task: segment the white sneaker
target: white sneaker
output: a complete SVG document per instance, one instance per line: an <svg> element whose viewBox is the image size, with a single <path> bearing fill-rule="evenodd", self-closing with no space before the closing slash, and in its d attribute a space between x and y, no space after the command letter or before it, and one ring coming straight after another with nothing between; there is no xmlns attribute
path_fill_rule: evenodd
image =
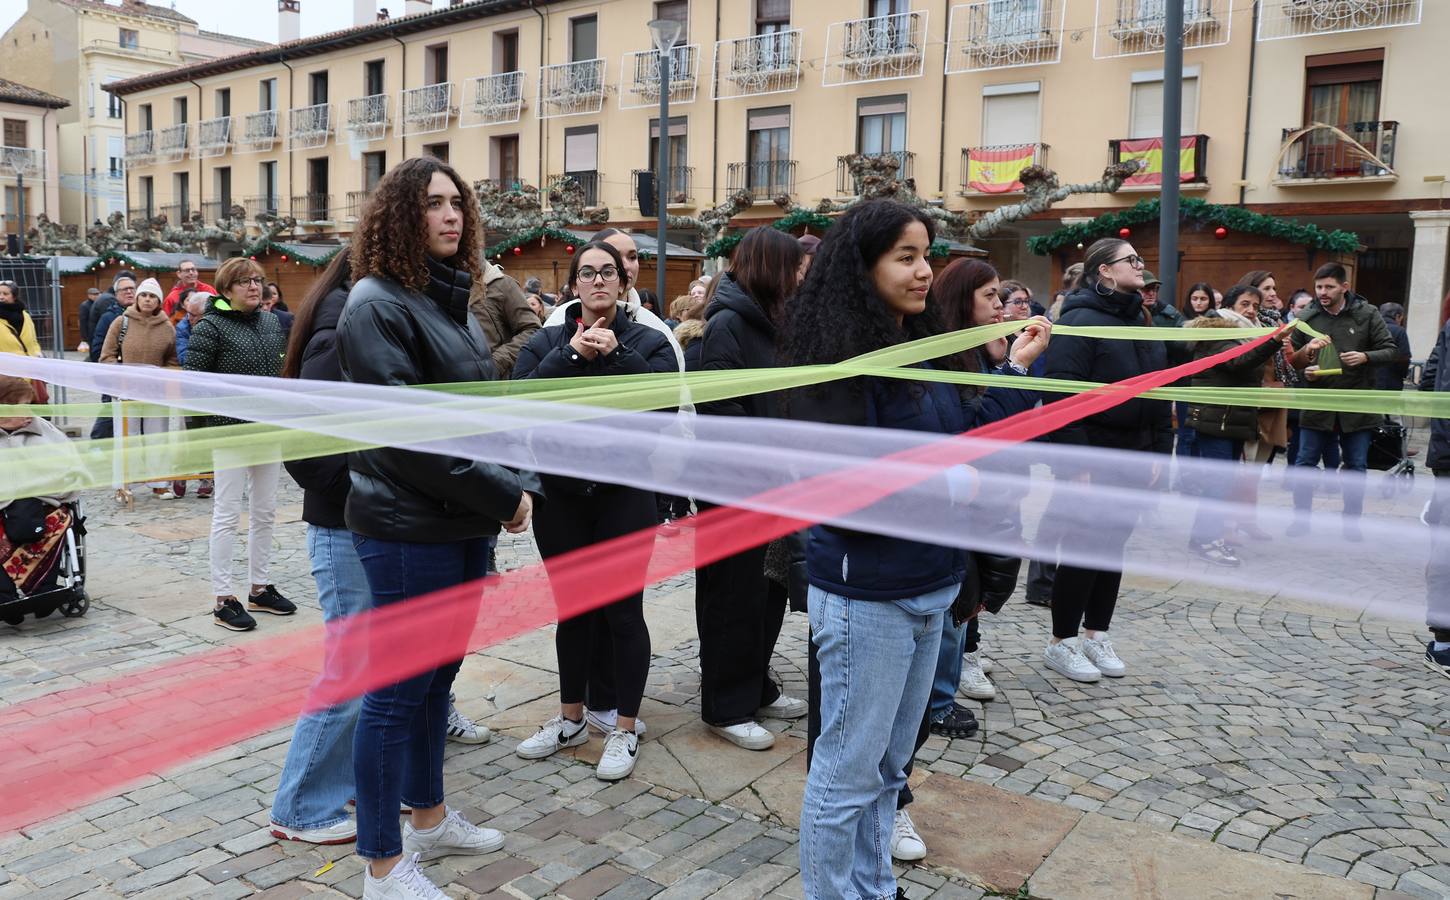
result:
<svg viewBox="0 0 1450 900"><path fill-rule="evenodd" d="M809 708L806 701L782 694L770 704L760 707L757 711L757 716L761 718L770 718L790 720L801 718L808 714Z"/></svg>
<svg viewBox="0 0 1450 900"><path fill-rule="evenodd" d="M597 711L585 707L585 721L589 726L607 737L617 727L617 709ZM647 730L645 723L641 718L636 717L635 728L635 734L640 737L644 736Z"/></svg>
<svg viewBox="0 0 1450 900"><path fill-rule="evenodd" d="M450 695L449 712L446 731L448 740L466 744L486 744L492 739L492 731L485 726L479 725L462 714L457 708L454 702L454 698Z"/></svg>
<svg viewBox="0 0 1450 900"><path fill-rule="evenodd" d="M581 745L587 742L589 738L587 728L584 722L572 722L565 719L562 715L558 715L543 725L536 734L520 743L516 749L516 755L525 759L543 759L562 749Z"/></svg>
<svg viewBox="0 0 1450 900"><path fill-rule="evenodd" d="M426 830L416 830L410 821L403 826L403 854L414 854L415 860L426 861L447 855L460 854L485 854L500 849L504 843L504 834L494 829L480 827L466 821L457 810L448 809L445 818L437 826Z"/></svg>
<svg viewBox="0 0 1450 900"><path fill-rule="evenodd" d="M725 739L745 749L752 750L765 750L771 748L776 740L774 734L753 721L727 726L709 726L710 730Z"/></svg>
<svg viewBox="0 0 1450 900"><path fill-rule="evenodd" d="M980 651L978 651L978 664L984 674L991 674L995 668L995 664L991 659L981 655Z"/></svg>
<svg viewBox="0 0 1450 900"><path fill-rule="evenodd" d="M418 854L411 856L405 855L383 879L374 878L365 864L364 869L364 881L363 900L448 900L447 895L429 880L418 866Z"/></svg>
<svg viewBox="0 0 1450 900"><path fill-rule="evenodd" d="M356 840L357 830L355 821L351 817L328 826L308 829L296 829L287 827L275 822L270 822L270 832L272 836L281 839L321 845L332 845L350 843Z"/></svg>
<svg viewBox="0 0 1450 900"><path fill-rule="evenodd" d="M1127 671L1125 665L1115 652L1108 637L1100 632L1101 636L1095 639L1084 639L1082 643L1082 653L1103 675L1114 678L1123 677Z"/></svg>
<svg viewBox="0 0 1450 900"><path fill-rule="evenodd" d="M959 686L961 693L968 698L983 701L993 700L996 696L996 689L992 682L986 675L980 663L979 653L975 652L965 654Z"/></svg>
<svg viewBox="0 0 1450 900"><path fill-rule="evenodd" d="M1078 644L1078 639L1071 638L1055 643L1049 643L1044 652L1044 662L1050 668L1075 681L1086 683L1099 682L1102 673L1083 653Z"/></svg>
<svg viewBox="0 0 1450 900"><path fill-rule="evenodd" d="M899 861L909 862L923 860L927 853L927 848L916 830L907 809L896 810L890 846L891 857Z"/></svg>
<svg viewBox="0 0 1450 900"><path fill-rule="evenodd" d="M610 733L606 740L604 749L596 769L596 774L599 779L606 781L617 781L629 776L635 768L638 751L639 738L637 734L617 729Z"/></svg>

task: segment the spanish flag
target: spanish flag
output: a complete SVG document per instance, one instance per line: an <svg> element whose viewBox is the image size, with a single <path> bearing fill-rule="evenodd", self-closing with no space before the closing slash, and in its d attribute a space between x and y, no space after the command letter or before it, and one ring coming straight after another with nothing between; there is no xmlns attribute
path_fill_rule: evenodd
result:
<svg viewBox="0 0 1450 900"><path fill-rule="evenodd" d="M1005 193L1023 190L1023 186L1017 178L1020 171L1034 163L1036 152L1036 144L990 148L974 148L968 151L967 185L970 190L983 193Z"/></svg>
<svg viewBox="0 0 1450 900"><path fill-rule="evenodd" d="M1161 137L1119 141L1119 161L1143 160L1139 172L1125 180L1124 184L1135 185L1161 184L1163 166L1162 153L1163 143ZM1196 170L1196 135L1181 138L1180 165L1180 182L1190 182L1194 179Z"/></svg>

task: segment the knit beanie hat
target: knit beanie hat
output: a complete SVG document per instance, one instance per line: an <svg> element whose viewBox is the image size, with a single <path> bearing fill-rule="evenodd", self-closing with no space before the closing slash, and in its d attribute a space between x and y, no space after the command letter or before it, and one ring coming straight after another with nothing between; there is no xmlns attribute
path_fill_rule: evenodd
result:
<svg viewBox="0 0 1450 900"><path fill-rule="evenodd" d="M136 290L137 296L144 293L148 293L160 298L164 298L165 294L161 289L159 282L154 278L148 278L140 283Z"/></svg>

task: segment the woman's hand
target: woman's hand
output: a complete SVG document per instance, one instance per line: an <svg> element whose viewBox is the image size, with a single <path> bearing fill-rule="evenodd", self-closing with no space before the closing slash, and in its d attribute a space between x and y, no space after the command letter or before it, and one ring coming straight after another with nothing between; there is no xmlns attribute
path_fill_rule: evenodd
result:
<svg viewBox="0 0 1450 900"><path fill-rule="evenodd" d="M1005 363L1008 357L1009 344L1007 338L1002 338L988 342L982 346L992 366L1000 366Z"/></svg>
<svg viewBox="0 0 1450 900"><path fill-rule="evenodd" d="M618 346L617 338L613 331L607 325L605 319L601 317L590 328L583 332L582 339L586 345L592 348L598 355L607 356L615 351Z"/></svg>
<svg viewBox="0 0 1450 900"><path fill-rule="evenodd" d="M1035 316L1025 321L1025 329L1014 339L1009 356L1010 361L1024 369L1030 367L1048 346L1052 327L1051 323L1044 316Z"/></svg>
<svg viewBox="0 0 1450 900"><path fill-rule="evenodd" d="M580 355L586 359L590 360L594 359L598 352L596 348L586 340L586 330L581 320L577 325L576 332L569 342L570 346Z"/></svg>
<svg viewBox="0 0 1450 900"><path fill-rule="evenodd" d="M533 503L531 495L527 492L523 492L513 519L503 524L504 529L510 534L519 534L524 532L528 529L532 515Z"/></svg>

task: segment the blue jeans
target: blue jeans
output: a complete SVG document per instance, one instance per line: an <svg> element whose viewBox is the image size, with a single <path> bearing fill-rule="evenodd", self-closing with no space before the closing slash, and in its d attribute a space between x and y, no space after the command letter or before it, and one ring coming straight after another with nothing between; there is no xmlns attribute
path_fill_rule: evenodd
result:
<svg viewBox="0 0 1450 900"><path fill-rule="evenodd" d="M402 853L399 802L419 810L444 803L443 759L450 691L478 613L479 599L457 600L451 622L438 629L439 640L457 639L459 659L364 695L354 737L353 753L357 793L358 855L369 859L388 858ZM481 538L435 544L389 541L357 536L354 541L377 608L479 579L487 573L488 542ZM381 642L370 650L382 657L407 652L407 648Z"/></svg>
<svg viewBox="0 0 1450 900"><path fill-rule="evenodd" d="M932 675L941 644L941 614L913 615L892 602L852 600L811 586L808 600L810 623L817 648L821 683L821 729L809 768L800 823L801 871L806 899L894 898L896 887L890 855L890 840L898 793L905 782L904 768L910 759L931 688Z"/></svg>
<svg viewBox="0 0 1450 900"><path fill-rule="evenodd" d="M271 814L272 822L294 829L324 828L347 819L346 803L355 797L353 762L354 729L362 702L360 697L299 718L291 740ZM349 530L307 525L307 544L311 568L329 638L339 633L339 620L365 611L371 607L371 592ZM330 678L345 678L355 673L362 660L337 657L337 649L327 641L323 669L314 685L320 685Z"/></svg>
<svg viewBox="0 0 1450 900"><path fill-rule="evenodd" d="M1368 454L1373 432L1369 430L1347 433L1306 428L1301 427L1298 453L1293 465L1315 469L1336 443L1342 454L1341 470L1350 473L1342 484L1345 516L1358 516L1362 513L1364 492L1364 476L1368 462ZM1296 514L1307 514L1312 506L1314 484L1308 478L1295 481L1293 492Z"/></svg>
<svg viewBox="0 0 1450 900"><path fill-rule="evenodd" d="M940 641L935 664L934 678L929 700L928 717L934 720L946 714L953 705L961 676L965 639L970 622L964 622L959 626L954 625L949 611L941 616Z"/></svg>
<svg viewBox="0 0 1450 900"><path fill-rule="evenodd" d="M1222 477L1203 478L1199 493L1202 498L1190 535L1190 541L1197 544L1206 544L1223 538L1226 530L1226 516L1222 504L1230 500L1237 480L1226 474ZM1243 442L1227 438L1196 434L1197 455L1204 459L1228 461L1235 461L1243 454Z"/></svg>

